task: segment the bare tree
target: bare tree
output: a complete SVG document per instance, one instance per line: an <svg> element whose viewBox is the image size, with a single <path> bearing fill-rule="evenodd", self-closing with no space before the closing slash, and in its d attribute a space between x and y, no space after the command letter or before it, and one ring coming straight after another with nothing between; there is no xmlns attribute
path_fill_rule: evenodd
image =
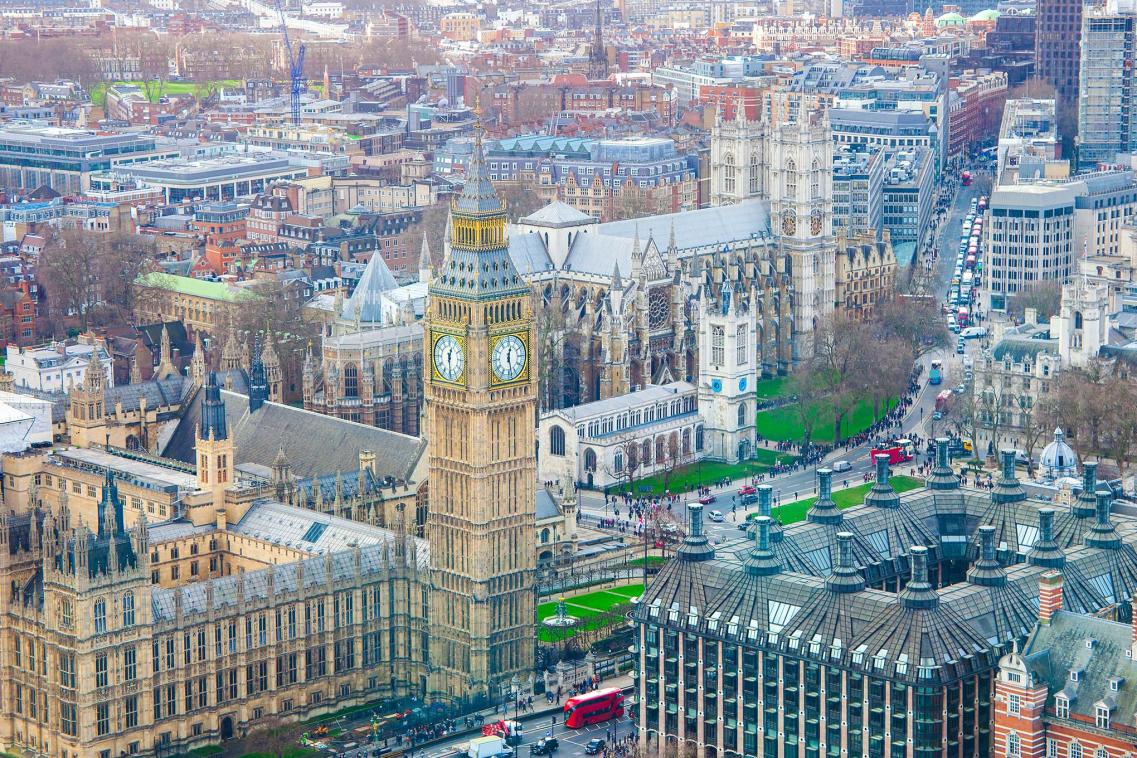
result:
<svg viewBox="0 0 1137 758"><path fill-rule="evenodd" d="M621 489L630 495L635 496L633 485L642 466L647 464L640 459L640 442L635 436L627 436L619 441L616 448L617 454L620 458L620 466L616 465L614 461L610 463L606 461L603 465L604 471L609 478L622 482Z"/></svg>
<svg viewBox="0 0 1137 758"><path fill-rule="evenodd" d="M896 295L887 299L876 307L872 321L876 334L882 339L894 338L903 341L909 348L913 359L932 351L950 345L950 334L936 302L929 297L913 297Z"/></svg>
<svg viewBox="0 0 1137 758"><path fill-rule="evenodd" d="M1037 311L1038 319L1045 322L1058 313L1061 302L1061 283L1057 280L1043 280L1021 290L1008 298L1007 309L1009 314L1020 320L1024 317L1026 308L1031 308Z"/></svg>
<svg viewBox="0 0 1137 758"><path fill-rule="evenodd" d="M1049 428L1053 428L1048 422L1049 414L1046 406L1034 402L1034 397L1027 395L1019 395L1014 398L1014 402L1017 407L1019 419L1019 435L1023 450L1026 456L1028 477L1032 477L1034 472L1034 452L1041 444Z"/></svg>

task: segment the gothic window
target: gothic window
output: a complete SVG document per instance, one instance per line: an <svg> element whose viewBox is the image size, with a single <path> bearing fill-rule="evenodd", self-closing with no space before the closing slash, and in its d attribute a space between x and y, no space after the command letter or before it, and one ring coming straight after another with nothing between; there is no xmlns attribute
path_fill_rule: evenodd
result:
<svg viewBox="0 0 1137 758"><path fill-rule="evenodd" d="M123 627L129 628L135 624L135 599L132 591L128 591L123 595L122 602L122 621Z"/></svg>
<svg viewBox="0 0 1137 758"><path fill-rule="evenodd" d="M747 329L745 325L738 325L736 333L736 363L739 365L746 365L748 361Z"/></svg>
<svg viewBox="0 0 1137 758"><path fill-rule="evenodd" d="M641 446L641 459L645 465L650 465L652 458L652 444L651 440L644 440Z"/></svg>
<svg viewBox="0 0 1137 758"><path fill-rule="evenodd" d="M621 451L617 451L614 456L614 470L616 474L621 474L623 471L623 455Z"/></svg>
<svg viewBox="0 0 1137 758"><path fill-rule="evenodd" d="M696 427L695 436L695 448L698 453L704 450L704 427L700 425Z"/></svg>
<svg viewBox="0 0 1137 758"><path fill-rule="evenodd" d="M1076 311L1074 317L1074 328L1079 330L1083 328L1083 317L1081 311Z"/></svg>
<svg viewBox="0 0 1137 758"><path fill-rule="evenodd" d="M759 194L760 190L760 177L761 168L759 162L759 157L757 153L753 153L750 158L749 181L749 194L755 196Z"/></svg>
<svg viewBox="0 0 1137 758"><path fill-rule="evenodd" d="M737 418L737 422L739 427L745 426L747 422L747 412L746 403L744 402L738 407Z"/></svg>
<svg viewBox="0 0 1137 758"><path fill-rule="evenodd" d="M661 436L655 439L655 463L659 465L664 463L666 459L665 441L665 437Z"/></svg>
<svg viewBox="0 0 1137 758"><path fill-rule="evenodd" d="M796 165L792 158L786 160L784 169L785 179L785 198L791 199L797 194L797 180Z"/></svg>
<svg viewBox="0 0 1137 758"><path fill-rule="evenodd" d="M819 163L814 159L811 172L811 199L815 200L821 198L820 185L820 179L821 173Z"/></svg>
<svg viewBox="0 0 1137 758"><path fill-rule="evenodd" d="M721 366L725 361L725 329L721 326L712 326L712 342L711 363L715 366Z"/></svg>
<svg viewBox="0 0 1137 758"><path fill-rule="evenodd" d="M344 396L350 398L358 397L358 370L354 363L347 363L344 368Z"/></svg>
<svg viewBox="0 0 1137 758"><path fill-rule="evenodd" d="M550 530L546 527L541 530L540 539L541 544L548 544L550 536Z"/></svg>
<svg viewBox="0 0 1137 758"><path fill-rule="evenodd" d="M649 326L652 330L661 328L667 325L669 318L670 311L668 299L668 293L663 289L658 288L651 290L649 297Z"/></svg>
<svg viewBox="0 0 1137 758"><path fill-rule="evenodd" d="M584 453L584 464L585 470L591 472L596 471L597 463L596 453L593 449L587 448Z"/></svg>
<svg viewBox="0 0 1137 758"><path fill-rule="evenodd" d="M93 615L94 629L95 633L106 633L106 605L104 600L100 600L95 603Z"/></svg>
<svg viewBox="0 0 1137 758"><path fill-rule="evenodd" d="M554 425L550 430L550 454L557 456L565 456L565 435L564 431L560 426Z"/></svg>
<svg viewBox="0 0 1137 758"><path fill-rule="evenodd" d="M684 429L682 435L682 452L685 457L691 454L691 436L690 429Z"/></svg>
<svg viewBox="0 0 1137 758"><path fill-rule="evenodd" d="M735 163L733 154L728 153L723 156L723 190L725 194L734 194L736 190L736 186Z"/></svg>

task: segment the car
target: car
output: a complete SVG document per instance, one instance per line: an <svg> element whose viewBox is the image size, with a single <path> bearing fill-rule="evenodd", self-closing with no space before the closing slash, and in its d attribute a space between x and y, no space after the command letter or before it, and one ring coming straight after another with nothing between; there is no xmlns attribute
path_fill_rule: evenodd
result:
<svg viewBox="0 0 1137 758"><path fill-rule="evenodd" d="M593 738L585 745L585 753L588 755L596 755L603 751L605 747L605 740L600 738Z"/></svg>
<svg viewBox="0 0 1137 758"><path fill-rule="evenodd" d="M677 533L679 530L678 526L672 522L663 522L660 527L664 532L671 533Z"/></svg>
<svg viewBox="0 0 1137 758"><path fill-rule="evenodd" d="M958 384L953 390L955 394L963 394L966 388L964 384Z"/></svg>
<svg viewBox="0 0 1137 758"><path fill-rule="evenodd" d="M850 462L846 460L840 460L833 463L831 467L831 470L836 473L845 472L851 470L852 466Z"/></svg>
<svg viewBox="0 0 1137 758"><path fill-rule="evenodd" d="M961 355L965 353L965 346L959 343L956 347L956 353Z"/></svg>
<svg viewBox="0 0 1137 758"><path fill-rule="evenodd" d="M749 494L743 496L741 500L742 505L747 506L758 502L758 498L757 494Z"/></svg>
<svg viewBox="0 0 1137 758"><path fill-rule="evenodd" d="M960 328L958 324L953 323L949 326L949 330L954 333L958 334L960 332Z"/></svg>
<svg viewBox="0 0 1137 758"><path fill-rule="evenodd" d="M552 737L543 737L537 742L530 746L530 755L550 755L559 749L559 743L557 739Z"/></svg>
<svg viewBox="0 0 1137 758"><path fill-rule="evenodd" d="M751 524L751 521L747 520L738 524L738 529L743 532L747 531Z"/></svg>
<svg viewBox="0 0 1137 758"><path fill-rule="evenodd" d="M935 422L936 421L942 420L943 416L942 412L940 411L936 411L932 414L932 418Z"/></svg>
<svg viewBox="0 0 1137 758"><path fill-rule="evenodd" d="M708 505L716 502L717 498L714 494L709 494L703 496L698 499L698 502L703 505Z"/></svg>
<svg viewBox="0 0 1137 758"><path fill-rule="evenodd" d="M757 490L754 486L750 485L746 485L738 489L738 495L748 495L755 494Z"/></svg>
<svg viewBox="0 0 1137 758"><path fill-rule="evenodd" d="M721 523L725 521L725 518L722 512L717 510L713 510L708 513L708 517L711 522Z"/></svg>

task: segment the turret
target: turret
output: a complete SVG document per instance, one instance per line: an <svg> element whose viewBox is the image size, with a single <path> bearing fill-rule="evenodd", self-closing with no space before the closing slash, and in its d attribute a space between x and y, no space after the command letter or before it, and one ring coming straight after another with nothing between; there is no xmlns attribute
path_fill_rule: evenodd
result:
<svg viewBox="0 0 1137 758"><path fill-rule="evenodd" d="M928 568L928 551L926 547L920 546L912 546L910 550L912 569L911 579L900 595L900 603L904 608L914 610L929 610L938 606L939 598L929 581Z"/></svg>
<svg viewBox="0 0 1137 758"><path fill-rule="evenodd" d="M876 478L864 501L865 505L879 508L896 509L900 507L900 498L889 483L889 455L884 453L875 455Z"/></svg>
<svg viewBox="0 0 1137 758"><path fill-rule="evenodd" d="M1096 520L1084 537L1085 544L1091 547L1110 550L1117 550L1121 548L1122 543L1119 535L1111 521L1110 516L1112 497L1110 493L1105 491L1096 493Z"/></svg>
<svg viewBox="0 0 1137 758"><path fill-rule="evenodd" d="M745 564L747 573L753 576L769 576L781 572L781 564L776 554L771 547L771 533L772 519L767 516L759 516L755 521L755 544Z"/></svg>

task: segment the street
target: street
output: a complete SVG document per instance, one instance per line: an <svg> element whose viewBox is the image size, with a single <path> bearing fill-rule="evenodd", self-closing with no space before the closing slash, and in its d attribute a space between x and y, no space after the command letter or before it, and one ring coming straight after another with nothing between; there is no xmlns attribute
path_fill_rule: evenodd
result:
<svg viewBox="0 0 1137 758"><path fill-rule="evenodd" d="M585 756L585 745L593 738L605 739L610 746L609 734L615 729L617 740L635 732L634 723L626 716L617 722L611 721L579 729L568 729L561 723L562 717L559 713L556 718L557 724L552 726L549 714L519 719L525 728L524 743L516 748L517 758L527 758L529 754L529 746L535 743L542 737L550 733L561 743L556 757ZM469 742L471 735L460 737L430 746L414 754L423 758L447 758L454 755L459 748Z"/></svg>

